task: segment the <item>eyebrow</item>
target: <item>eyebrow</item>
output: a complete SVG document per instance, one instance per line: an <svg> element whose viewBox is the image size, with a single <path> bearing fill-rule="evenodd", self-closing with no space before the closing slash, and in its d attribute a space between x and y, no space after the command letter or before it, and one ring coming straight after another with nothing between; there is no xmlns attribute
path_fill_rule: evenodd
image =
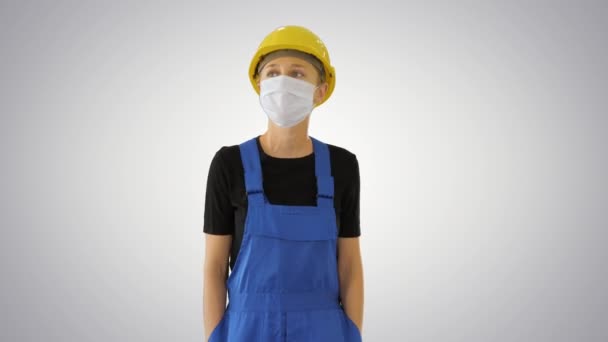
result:
<svg viewBox="0 0 608 342"><path fill-rule="evenodd" d="M294 64L289 65L292 67L298 67L305 68L305 66L303 65L294 63ZM267 68L268 67L273 67L278 65L275 63L271 64L269 64L264 66L263 69Z"/></svg>

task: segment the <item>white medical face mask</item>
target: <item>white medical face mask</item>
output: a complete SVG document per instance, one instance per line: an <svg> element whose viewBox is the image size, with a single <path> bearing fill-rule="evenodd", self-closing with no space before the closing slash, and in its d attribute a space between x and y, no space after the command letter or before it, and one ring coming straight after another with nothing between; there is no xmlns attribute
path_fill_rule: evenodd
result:
<svg viewBox="0 0 608 342"><path fill-rule="evenodd" d="M288 76L281 75L266 79L260 82L260 103L264 111L271 120L277 125L281 127L291 127L302 121L311 113L314 106L313 98L316 87L311 83Z"/></svg>

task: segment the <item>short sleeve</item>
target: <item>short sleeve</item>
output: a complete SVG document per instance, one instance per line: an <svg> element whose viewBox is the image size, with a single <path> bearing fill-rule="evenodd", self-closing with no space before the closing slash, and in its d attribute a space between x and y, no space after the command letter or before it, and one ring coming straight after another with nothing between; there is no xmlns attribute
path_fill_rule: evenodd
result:
<svg viewBox="0 0 608 342"><path fill-rule="evenodd" d="M350 171L346 176L346 185L342 199L340 215L340 222L339 237L357 237L361 235L360 228L360 181L359 164L355 154L352 154L350 161L351 165L345 169Z"/></svg>
<svg viewBox="0 0 608 342"><path fill-rule="evenodd" d="M230 181L225 162L222 156L222 152L225 147L217 151L212 159L208 172L206 187L204 210L204 218L203 231L204 233L220 235L229 235L234 233L234 211L230 199Z"/></svg>

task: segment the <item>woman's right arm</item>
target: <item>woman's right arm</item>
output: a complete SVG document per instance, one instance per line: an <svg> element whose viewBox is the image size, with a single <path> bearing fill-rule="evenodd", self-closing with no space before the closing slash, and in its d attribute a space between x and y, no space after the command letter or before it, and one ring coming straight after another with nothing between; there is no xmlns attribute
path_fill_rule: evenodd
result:
<svg viewBox="0 0 608 342"><path fill-rule="evenodd" d="M204 269L203 274L204 283L203 288L203 310L205 337L205 341L208 341L211 333L220 321L224 313L226 306L226 281L228 273L228 260L232 239L232 235L222 235L206 234Z"/></svg>

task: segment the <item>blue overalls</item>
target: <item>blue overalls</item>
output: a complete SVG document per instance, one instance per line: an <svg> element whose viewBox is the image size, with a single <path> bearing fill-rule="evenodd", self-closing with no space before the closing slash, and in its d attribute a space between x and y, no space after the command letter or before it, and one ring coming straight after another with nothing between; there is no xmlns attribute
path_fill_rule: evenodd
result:
<svg viewBox="0 0 608 342"><path fill-rule="evenodd" d="M228 293L228 305L221 320L211 333L209 342L358 342L363 339L357 327L344 311L339 301L339 284L337 260L337 228L333 198L334 184L330 169L329 151L326 144L310 136L313 143L317 184L317 206L278 205L269 203L264 193L261 166L256 137L239 144L245 175L245 183L248 199L248 209L245 221L244 235L236 262L226 284Z"/></svg>

